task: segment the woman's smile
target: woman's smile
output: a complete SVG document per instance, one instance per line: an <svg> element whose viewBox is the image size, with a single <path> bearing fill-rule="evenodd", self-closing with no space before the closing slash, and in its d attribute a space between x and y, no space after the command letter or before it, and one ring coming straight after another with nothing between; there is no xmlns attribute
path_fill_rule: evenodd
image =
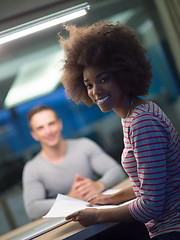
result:
<svg viewBox="0 0 180 240"><path fill-rule="evenodd" d="M110 97L108 96L105 97L100 99L97 99L96 101L97 105L99 105L106 104L108 101Z"/></svg>

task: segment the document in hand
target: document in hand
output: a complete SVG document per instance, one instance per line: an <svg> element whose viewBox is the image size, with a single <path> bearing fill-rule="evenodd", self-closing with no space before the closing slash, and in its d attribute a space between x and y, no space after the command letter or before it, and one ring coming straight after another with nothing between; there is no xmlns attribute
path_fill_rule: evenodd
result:
<svg viewBox="0 0 180 240"><path fill-rule="evenodd" d="M118 205L105 205L99 206L101 205L96 205L89 207L87 206L87 202L82 200L77 199L66 196L67 195L58 194L56 199L53 205L49 211L43 218L62 217L64 217L76 211L87 208L92 208L92 207L96 208L101 209L109 208L118 207ZM108 191L106 194L110 193L109 190ZM127 204L131 201L124 203ZM122 205L121 203L119 206ZM118 191L117 189L116 191Z"/></svg>

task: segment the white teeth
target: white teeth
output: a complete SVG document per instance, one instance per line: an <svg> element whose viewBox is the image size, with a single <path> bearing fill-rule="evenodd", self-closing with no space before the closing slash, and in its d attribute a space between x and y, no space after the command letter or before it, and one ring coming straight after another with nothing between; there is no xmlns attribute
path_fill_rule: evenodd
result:
<svg viewBox="0 0 180 240"><path fill-rule="evenodd" d="M105 102L109 97L107 95L106 97L97 101L97 104L101 104Z"/></svg>

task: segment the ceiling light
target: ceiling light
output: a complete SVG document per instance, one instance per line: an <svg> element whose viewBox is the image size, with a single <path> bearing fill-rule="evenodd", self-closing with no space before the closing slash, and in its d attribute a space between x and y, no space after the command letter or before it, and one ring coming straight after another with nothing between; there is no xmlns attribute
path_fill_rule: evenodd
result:
<svg viewBox="0 0 180 240"><path fill-rule="evenodd" d="M64 58L64 51L57 51L56 47L52 47L46 50L46 55L49 56L45 58L42 53L42 57L37 59L34 57L32 62L27 62L22 65L5 99L4 104L5 108L11 108L16 106L20 104L31 100L49 93L56 89L60 84L60 79L63 72L59 70L62 68L62 63L60 60Z"/></svg>
<svg viewBox="0 0 180 240"><path fill-rule="evenodd" d="M0 44L1 44L20 38L39 31L52 27L61 23L64 23L73 19L86 15L88 9L89 11L90 7L87 2L73 7L69 8L59 12L43 17L23 24L0 32Z"/></svg>

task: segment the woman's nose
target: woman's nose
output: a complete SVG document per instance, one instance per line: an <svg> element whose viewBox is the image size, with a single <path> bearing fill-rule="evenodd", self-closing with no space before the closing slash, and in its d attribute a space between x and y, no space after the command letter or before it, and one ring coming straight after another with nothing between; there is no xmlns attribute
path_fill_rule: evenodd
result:
<svg viewBox="0 0 180 240"><path fill-rule="evenodd" d="M100 86L98 85L100 84L96 84L95 86L94 84L93 93L94 95L98 95L101 91L102 90Z"/></svg>

